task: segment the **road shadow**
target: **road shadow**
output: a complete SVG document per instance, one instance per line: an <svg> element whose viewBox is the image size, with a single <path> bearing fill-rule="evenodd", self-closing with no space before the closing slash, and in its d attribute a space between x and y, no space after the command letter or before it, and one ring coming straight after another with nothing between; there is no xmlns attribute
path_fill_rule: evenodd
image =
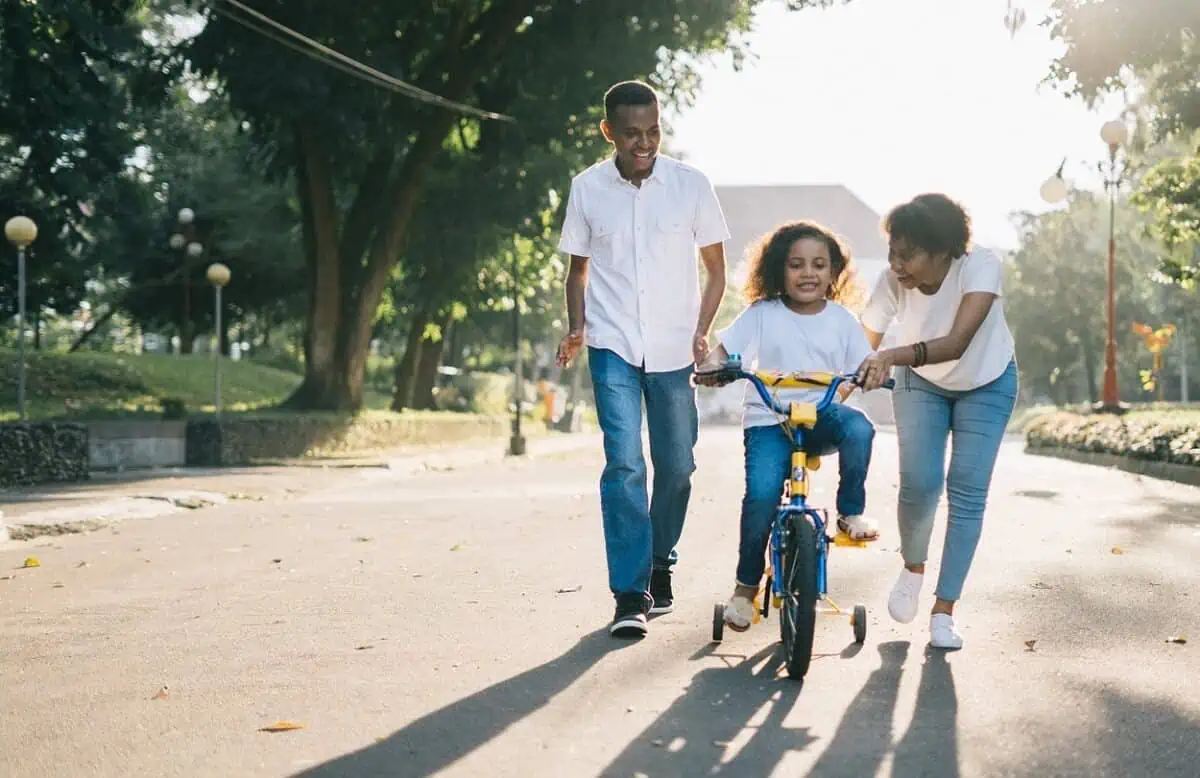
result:
<svg viewBox="0 0 1200 778"><path fill-rule="evenodd" d="M873 671L846 710L833 737L809 773L809 778L849 778L853 776L874 776L892 746L894 714L903 667L910 647L908 641L892 641L877 646L883 664Z"/></svg>
<svg viewBox="0 0 1200 778"><path fill-rule="evenodd" d="M546 705L549 700L566 689L607 654L633 644L612 639L605 628L586 635L560 657L489 687L422 717L375 744L296 774L292 778L427 778L497 737L510 727Z"/></svg>
<svg viewBox="0 0 1200 778"><path fill-rule="evenodd" d="M952 671L946 652L929 647L925 653L913 718L906 732L895 748L892 769L893 778L957 778L961 777L957 729L958 703Z"/></svg>
<svg viewBox="0 0 1200 778"><path fill-rule="evenodd" d="M707 775L750 776L770 774L787 753L806 749L814 740L807 728L786 728L783 724L801 694L802 684L780 679L781 664L775 643L729 667L704 669L695 675L684 693L598 774L603 778L625 778L642 775L658 778L693 778ZM703 651L691 659L717 655L710 651ZM731 748L737 751L728 761L724 759Z"/></svg>

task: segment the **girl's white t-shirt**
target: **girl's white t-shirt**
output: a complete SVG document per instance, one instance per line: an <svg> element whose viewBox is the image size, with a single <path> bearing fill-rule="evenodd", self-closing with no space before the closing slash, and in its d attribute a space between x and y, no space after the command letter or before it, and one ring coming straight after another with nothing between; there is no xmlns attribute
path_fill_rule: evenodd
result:
<svg viewBox="0 0 1200 778"><path fill-rule="evenodd" d="M903 345L925 342L948 335L964 295L974 292L985 292L997 295L991 309L962 356L957 360L913 368L918 375L943 388L953 391L968 391L992 382L1004 373L1014 356L1014 342L1006 321L1001 300L1002 292L1003 266L1001 260L989 251L975 249L951 263L948 274L936 294L927 295L917 289L904 289L890 269L881 275L861 316L862 325L875 332L884 333L892 322L896 321L898 342Z"/></svg>
<svg viewBox="0 0 1200 778"><path fill-rule="evenodd" d="M844 374L854 372L872 351L861 325L852 313L837 303L827 302L823 310L815 314L796 314L780 300L776 299L754 303L742 312L733 323L716 334L727 352L740 354L745 368L789 372L830 372ZM747 428L779 424L778 415L764 407L756 389L747 383L744 402L743 426ZM783 408L791 402L817 402L823 395L825 390L790 389L778 391L777 398Z"/></svg>

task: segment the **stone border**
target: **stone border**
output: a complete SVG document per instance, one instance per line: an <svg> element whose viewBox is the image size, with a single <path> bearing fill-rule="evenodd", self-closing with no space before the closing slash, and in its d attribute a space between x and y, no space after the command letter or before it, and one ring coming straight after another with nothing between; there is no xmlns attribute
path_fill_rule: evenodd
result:
<svg viewBox="0 0 1200 778"><path fill-rule="evenodd" d="M1114 468L1134 474L1200 487L1200 466L1196 466L1121 456L1100 452L1091 452L1059 447L1034 447L1026 446L1024 453L1039 456L1046 456L1094 466Z"/></svg>

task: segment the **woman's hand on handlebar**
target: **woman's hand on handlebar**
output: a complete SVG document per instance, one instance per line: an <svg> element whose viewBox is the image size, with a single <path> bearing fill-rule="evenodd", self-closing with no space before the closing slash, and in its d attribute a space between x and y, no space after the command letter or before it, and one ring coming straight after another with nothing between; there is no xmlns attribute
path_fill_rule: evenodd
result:
<svg viewBox="0 0 1200 778"><path fill-rule="evenodd" d="M862 363L856 372L856 382L865 392L879 389L890 377L894 362L888 351L876 351L868 356Z"/></svg>

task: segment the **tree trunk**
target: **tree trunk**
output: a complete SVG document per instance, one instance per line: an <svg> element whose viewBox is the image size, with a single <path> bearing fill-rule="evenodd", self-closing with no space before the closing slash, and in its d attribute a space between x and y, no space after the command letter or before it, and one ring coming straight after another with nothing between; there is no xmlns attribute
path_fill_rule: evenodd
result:
<svg viewBox="0 0 1200 778"><path fill-rule="evenodd" d="M458 116L449 110L431 111L404 156L400 169L388 183L395 156L389 137L381 137L376 155L367 167L339 238L339 220L330 165L318 140L303 122L297 122L294 133L304 241L309 271L310 291L305 380L284 405L298 408L328 410L358 410L362 403L363 382L372 328L379 303L409 227L426 178ZM451 100L463 100L514 39L519 22L537 5L531 0L492 4L465 33L467 40L479 40L465 51L457 44L444 51L445 65L431 66L431 72L450 74L438 91Z"/></svg>
<svg viewBox="0 0 1200 778"><path fill-rule="evenodd" d="M450 325L450 318L448 314L439 317L437 323L442 331L437 339L422 339L419 344L418 359L413 390L412 407L416 409L431 409L435 408L434 393L438 375L438 370L441 365Z"/></svg>
<svg viewBox="0 0 1200 778"><path fill-rule="evenodd" d="M182 319L179 328L179 336L180 344L178 353L182 355L192 355L194 347L195 334L190 321L186 319Z"/></svg>
<svg viewBox="0 0 1200 778"><path fill-rule="evenodd" d="M396 412L412 406L412 402L417 362L420 347L420 342L429 316L423 311L419 311L414 317L407 336L407 341L404 353L397 365L395 371L395 388L391 408Z"/></svg>

